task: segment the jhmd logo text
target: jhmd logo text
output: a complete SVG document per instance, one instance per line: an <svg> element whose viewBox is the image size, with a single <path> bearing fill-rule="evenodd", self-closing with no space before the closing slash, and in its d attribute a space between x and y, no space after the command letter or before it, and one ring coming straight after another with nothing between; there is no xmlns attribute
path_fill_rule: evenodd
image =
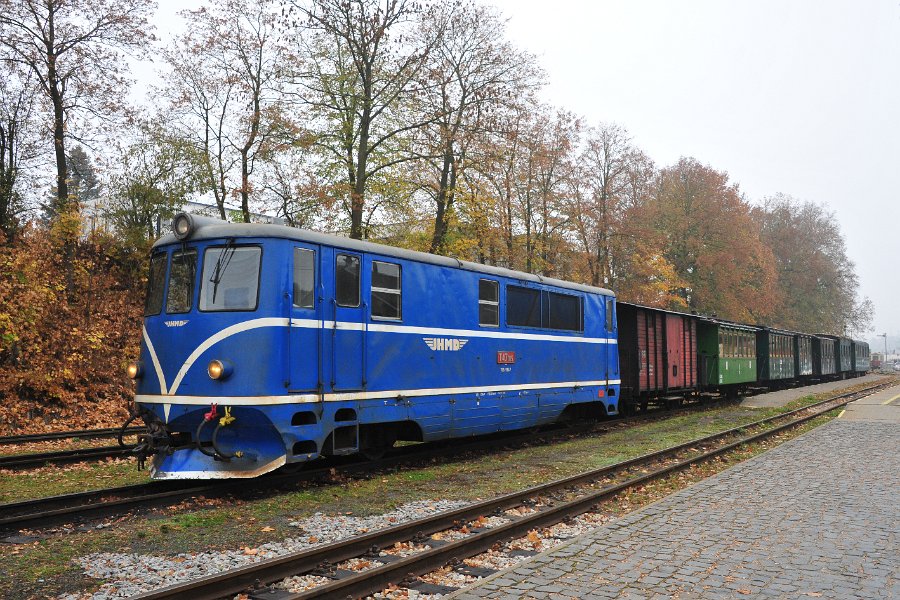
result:
<svg viewBox="0 0 900 600"><path fill-rule="evenodd" d="M468 339L449 338L426 338L423 339L430 349L434 351L458 351L464 347L468 341Z"/></svg>

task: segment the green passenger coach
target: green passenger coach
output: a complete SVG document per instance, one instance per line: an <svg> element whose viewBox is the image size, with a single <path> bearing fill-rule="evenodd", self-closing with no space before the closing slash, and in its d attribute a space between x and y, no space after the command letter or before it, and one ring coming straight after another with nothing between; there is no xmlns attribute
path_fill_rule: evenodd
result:
<svg viewBox="0 0 900 600"><path fill-rule="evenodd" d="M730 322L714 320L706 320L698 322L698 345L700 356L701 385L708 388L729 388L735 392L739 388L756 382L757 374L756 336L757 328Z"/></svg>
<svg viewBox="0 0 900 600"><path fill-rule="evenodd" d="M757 353L759 372L759 381L763 383L794 379L795 375L795 333L766 327L761 329L757 333Z"/></svg>

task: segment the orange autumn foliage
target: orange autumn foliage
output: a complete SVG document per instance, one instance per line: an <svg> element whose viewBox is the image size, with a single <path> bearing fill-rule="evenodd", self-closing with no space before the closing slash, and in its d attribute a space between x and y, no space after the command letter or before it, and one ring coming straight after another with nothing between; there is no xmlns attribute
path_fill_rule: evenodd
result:
<svg viewBox="0 0 900 600"><path fill-rule="evenodd" d="M137 356L140 332L143 281L133 273L142 271L141 262L100 235L78 242L74 259L75 288L71 296L66 293L66 274L59 242L46 230L29 227L14 242L0 246L0 433L4 434L110 426L120 424L127 415L127 402L132 393L131 384L123 372L127 362Z"/></svg>

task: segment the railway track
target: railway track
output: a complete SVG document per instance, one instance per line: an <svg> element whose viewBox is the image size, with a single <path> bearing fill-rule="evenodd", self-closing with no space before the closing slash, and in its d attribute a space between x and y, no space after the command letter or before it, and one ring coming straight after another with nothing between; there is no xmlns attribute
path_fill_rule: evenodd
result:
<svg viewBox="0 0 900 600"><path fill-rule="evenodd" d="M9 533L24 529L45 529L64 524L81 524L120 515L132 510L152 508L197 497L212 498L231 496L245 498L282 492L313 483L334 481L335 477L367 476L395 468L411 466L425 461L453 459L471 453L558 441L562 437L604 433L614 428L625 427L691 412L696 407L671 410L654 410L634 416L573 427L553 429L539 433L528 431L450 444L441 442L397 448L387 457L372 462L352 458L317 468L309 468L299 471L278 472L256 479L254 487L241 480L211 481L157 481L47 497L0 505L0 533ZM702 408L713 408L716 404L708 404Z"/></svg>
<svg viewBox="0 0 900 600"><path fill-rule="evenodd" d="M645 421L663 416L653 412L651 415L570 428L561 428L539 434L530 431L455 444L437 443L397 448L391 455L381 459L370 461L351 459L317 468L298 471L278 472L258 478L250 491L245 480L203 481L158 481L42 498L0 505L0 532L7 532L28 528L45 528L68 522L82 522L116 515L138 508L146 508L199 496L208 498L228 495L243 496L271 493L318 481L330 481L337 477L370 474L434 459L452 458L471 453L524 444L547 442L563 436L582 435L587 432L602 433L606 427L617 427L637 421Z"/></svg>
<svg viewBox="0 0 900 600"><path fill-rule="evenodd" d="M132 449L116 445L40 453L0 456L0 469L24 469L41 467L49 465L57 465L88 461L94 461L129 456Z"/></svg>
<svg viewBox="0 0 900 600"><path fill-rule="evenodd" d="M880 385L841 395L805 407L608 466L413 521L198 579L177 584L137 596L142 600L171 600L188 597L198 600L220 598L251 590L250 598L276 597L280 600L304 600L314 598L359 598L407 581L416 577L481 553L497 545L590 511L597 504L627 489L642 485L725 454L742 446L774 436L883 388L889 384ZM306 591L294 593L260 586L315 571L319 575L333 573L335 564L358 557L369 557L382 565L356 573L346 572L336 575L327 583ZM477 528L478 519L528 504L539 508L495 527ZM402 542L417 542L425 548L407 557L389 557L379 551ZM447 530L458 530L465 524L472 525L463 538L449 542L426 537ZM747 436L746 430L763 429Z"/></svg>
<svg viewBox="0 0 900 600"><path fill-rule="evenodd" d="M105 428L103 429L97 429L77 430L36 434L30 434L7 436L0 437L0 445L20 444L76 438L81 439L98 439L116 437L122 429L118 428ZM130 427L125 430L125 435L133 435L147 432L145 427Z"/></svg>
<svg viewBox="0 0 900 600"><path fill-rule="evenodd" d="M367 461L354 457L316 468L273 473L259 478L250 489L244 480L206 481L158 481L47 497L0 505L0 533L8 533L24 529L45 529L62 524L90 522L123 514L131 510L149 508L198 497L210 498L227 496L248 497L276 493L312 483L333 481L336 477L367 476L395 468L405 467L432 460L452 459L474 453L546 443L558 442L562 438L605 433L611 430L693 412L695 407L670 410L654 410L634 416L569 427L558 426L536 433L531 430L466 441L440 442L398 448L385 458ZM703 408L713 408L716 404L707 404Z"/></svg>
<svg viewBox="0 0 900 600"><path fill-rule="evenodd" d="M95 461L128 456L128 450L118 446L105 446L101 447L15 455L0 456L0 469L23 469L38 468L51 465L58 465L89 461ZM0 437L0 445L20 444L67 439L98 439L117 436L121 430L115 428L104 429L84 430ZM138 434L146 432L146 427L132 427L125 430L125 436ZM768 391L767 388L759 388L756 392ZM680 407L682 403L675 403L671 406ZM645 415L645 409L638 415Z"/></svg>

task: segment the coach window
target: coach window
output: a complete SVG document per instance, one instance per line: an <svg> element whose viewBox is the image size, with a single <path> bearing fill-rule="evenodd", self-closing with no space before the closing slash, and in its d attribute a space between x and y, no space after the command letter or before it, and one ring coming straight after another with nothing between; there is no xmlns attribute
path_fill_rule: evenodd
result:
<svg viewBox="0 0 900 600"><path fill-rule="evenodd" d="M342 254L338 254L336 258L335 276L336 286L335 300L339 306L348 307L358 307L360 303L360 260L358 256Z"/></svg>
<svg viewBox="0 0 900 600"><path fill-rule="evenodd" d="M294 254L293 277L293 306L303 308L314 308L315 269L315 251L301 248L294 248Z"/></svg>
<svg viewBox="0 0 900 600"><path fill-rule="evenodd" d="M577 296L550 292L549 295L549 327L556 330L575 331L582 331L582 309L581 298Z"/></svg>
<svg viewBox="0 0 900 600"><path fill-rule="evenodd" d="M401 268L399 264L372 261L371 296L371 312L373 318L401 319Z"/></svg>
<svg viewBox="0 0 900 600"><path fill-rule="evenodd" d="M166 313L185 313L190 311L192 306L197 257L196 249L186 251L177 251L173 253L171 266L169 275L168 292L166 306Z"/></svg>
<svg viewBox="0 0 900 600"><path fill-rule="evenodd" d="M165 253L159 253L152 257L150 264L144 314L146 316L159 315L162 309L165 281L165 276L167 256Z"/></svg>
<svg viewBox="0 0 900 600"><path fill-rule="evenodd" d="M541 311L540 292L537 290L513 285L509 285L506 292L507 298L507 324L511 326L537 327L541 327Z"/></svg>
<svg viewBox="0 0 900 600"><path fill-rule="evenodd" d="M479 325L484 326L495 327L499 326L499 282L492 280L479 279Z"/></svg>

